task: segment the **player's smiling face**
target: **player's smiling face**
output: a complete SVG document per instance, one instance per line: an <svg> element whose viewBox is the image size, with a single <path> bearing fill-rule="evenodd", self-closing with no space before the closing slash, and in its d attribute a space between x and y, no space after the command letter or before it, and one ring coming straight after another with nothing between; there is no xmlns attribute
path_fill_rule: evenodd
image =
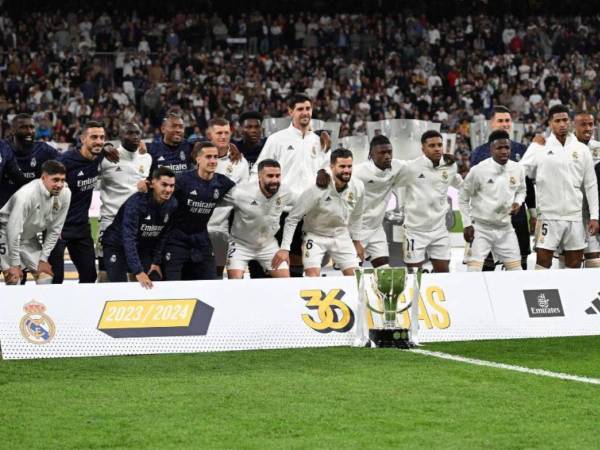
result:
<svg viewBox="0 0 600 450"><path fill-rule="evenodd" d="M216 147L206 147L197 155L196 160L197 166L199 170L205 172L209 173L213 173L216 171L218 163L218 151Z"/></svg>
<svg viewBox="0 0 600 450"><path fill-rule="evenodd" d="M41 177L42 182L46 188L52 196L58 196L64 187L66 178L66 174L58 174L50 175L44 172Z"/></svg>
<svg viewBox="0 0 600 450"><path fill-rule="evenodd" d="M159 203L167 202L171 197L174 191L175 185L175 178L167 176L162 176L158 179L152 179L152 187L155 200Z"/></svg>
<svg viewBox="0 0 600 450"><path fill-rule="evenodd" d="M88 151L92 155L97 156L101 153L106 139L104 128L100 127L92 127L85 130L81 137L82 147L85 151Z"/></svg>
<svg viewBox="0 0 600 450"><path fill-rule="evenodd" d="M33 144L35 136L35 127L33 119L17 119L14 129L15 137L21 144Z"/></svg>
<svg viewBox="0 0 600 450"><path fill-rule="evenodd" d="M171 116L167 118L162 125L161 130L163 134L163 138L164 142L168 145L178 145L182 142L184 134L184 127L183 120L180 118Z"/></svg>
<svg viewBox="0 0 600 450"><path fill-rule="evenodd" d="M337 158L334 164L331 165L331 169L332 173L336 179L344 183L346 183L350 181L352 173L353 161L352 156L347 158Z"/></svg>
<svg viewBox="0 0 600 450"><path fill-rule="evenodd" d="M592 138L595 127L594 117L590 114L580 114L575 117L574 123L574 127L576 136L578 140L587 144L590 140Z"/></svg>
<svg viewBox="0 0 600 450"><path fill-rule="evenodd" d="M312 115L312 107L310 101L303 102L299 102L294 105L293 108L290 108L289 113L292 118L293 125L297 128L305 128L309 126Z"/></svg>
<svg viewBox="0 0 600 450"><path fill-rule="evenodd" d="M264 167L259 174L259 180L260 186L262 191L269 196L271 196L277 193L280 187L281 179L281 169L278 167Z"/></svg>

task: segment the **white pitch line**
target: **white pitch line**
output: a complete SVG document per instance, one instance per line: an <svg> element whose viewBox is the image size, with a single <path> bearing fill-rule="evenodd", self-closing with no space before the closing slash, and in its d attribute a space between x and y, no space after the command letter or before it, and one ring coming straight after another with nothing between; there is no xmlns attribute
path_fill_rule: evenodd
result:
<svg viewBox="0 0 600 450"><path fill-rule="evenodd" d="M425 349L411 349L410 352L433 357L475 365L507 370L558 379L570 381L574 381L589 384L600 385L600 379L573 375L558 372L554 372L541 369L535 369L519 366L495 362L471 358L440 352L424 350Z"/></svg>

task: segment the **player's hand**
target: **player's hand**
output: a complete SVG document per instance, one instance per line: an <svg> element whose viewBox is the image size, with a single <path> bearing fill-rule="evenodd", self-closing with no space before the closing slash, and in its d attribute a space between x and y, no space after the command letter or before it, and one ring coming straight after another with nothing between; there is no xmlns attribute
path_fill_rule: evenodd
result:
<svg viewBox="0 0 600 450"><path fill-rule="evenodd" d="M589 220L588 229L589 234L593 236L594 235L598 234L600 227L599 221L594 219Z"/></svg>
<svg viewBox="0 0 600 450"><path fill-rule="evenodd" d="M135 274L136 279L141 285L142 287L146 289L150 289L154 286L152 282L146 273L142 272L136 275Z"/></svg>
<svg viewBox="0 0 600 450"><path fill-rule="evenodd" d="M331 177L327 172L326 170L322 169L321 169L317 172L316 183L317 187L321 188L319 189L324 189L328 187L331 181Z"/></svg>
<svg viewBox="0 0 600 450"><path fill-rule="evenodd" d="M327 152L331 148L332 142L331 137L329 136L328 132L323 130L320 134L320 140L321 148L323 152Z"/></svg>
<svg viewBox="0 0 600 450"><path fill-rule="evenodd" d="M241 153L235 144L231 143L229 145L229 157L230 159L234 164L242 160L242 155Z"/></svg>
<svg viewBox="0 0 600 450"><path fill-rule="evenodd" d="M282 263L286 261L290 265L289 256L289 251L287 250L280 249L275 255L273 258L272 262L272 266L273 270L277 270Z"/></svg>
<svg viewBox="0 0 600 450"><path fill-rule="evenodd" d="M111 162L117 164L120 160L120 158L118 150L111 144L110 143L106 143L103 147L103 153L107 160Z"/></svg>
<svg viewBox="0 0 600 450"><path fill-rule="evenodd" d="M4 272L6 284L18 283L20 283L21 279L22 279L23 275L22 269L18 266L12 266L5 272Z"/></svg>
<svg viewBox="0 0 600 450"><path fill-rule="evenodd" d="M51 265L48 262L39 260L38 264L37 271L43 273L47 274L51 276L54 276Z"/></svg>
<svg viewBox="0 0 600 450"><path fill-rule="evenodd" d="M463 233L464 240L468 243L471 243L474 239L474 227L472 226L468 226L464 228Z"/></svg>
<svg viewBox="0 0 600 450"><path fill-rule="evenodd" d="M537 218L530 215L529 222L530 235L534 235L536 229L537 223Z"/></svg>
<svg viewBox="0 0 600 450"><path fill-rule="evenodd" d="M449 153L445 153L444 155L443 153L443 159L445 164L448 165L454 164L456 161L456 157L453 155Z"/></svg>
<svg viewBox="0 0 600 450"><path fill-rule="evenodd" d="M160 278L161 280L163 277L162 272L160 266L152 263L149 269L148 274L149 275L153 272L155 272Z"/></svg>
<svg viewBox="0 0 600 450"><path fill-rule="evenodd" d="M138 147L138 150L139 154L146 154L147 152L147 148L145 143L142 139Z"/></svg>
<svg viewBox="0 0 600 450"><path fill-rule="evenodd" d="M517 203L513 203L511 206L510 213L510 215L516 215L519 211L521 207L521 204Z"/></svg>
<svg viewBox="0 0 600 450"><path fill-rule="evenodd" d="M541 134L536 134L532 140L532 142L537 144L543 146L545 145L546 141L545 137Z"/></svg>
<svg viewBox="0 0 600 450"><path fill-rule="evenodd" d="M148 180L144 180L146 179L138 181L137 185L137 189L139 192L146 193L148 192L149 184Z"/></svg>
<svg viewBox="0 0 600 450"><path fill-rule="evenodd" d="M364 262L365 258L365 251L363 246L361 242L357 240L356 239L353 243L355 247L357 254L357 255L361 262Z"/></svg>

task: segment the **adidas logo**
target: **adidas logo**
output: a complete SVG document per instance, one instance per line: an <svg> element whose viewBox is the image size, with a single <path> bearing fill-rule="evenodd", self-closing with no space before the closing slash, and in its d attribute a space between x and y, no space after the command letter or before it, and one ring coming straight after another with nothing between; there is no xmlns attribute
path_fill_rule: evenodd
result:
<svg viewBox="0 0 600 450"><path fill-rule="evenodd" d="M425 176L421 173L417 178L421 179L425 178Z"/></svg>
<svg viewBox="0 0 600 450"><path fill-rule="evenodd" d="M84 175L83 171L81 171L76 175L79 176L83 176Z"/></svg>
<svg viewBox="0 0 600 450"><path fill-rule="evenodd" d="M145 217L145 220L150 220L151 219L151 215L147 215L149 216Z"/></svg>
<svg viewBox="0 0 600 450"><path fill-rule="evenodd" d="M368 183L371 184L369 183L374 183L374 180L369 180Z"/></svg>
<svg viewBox="0 0 600 450"><path fill-rule="evenodd" d="M549 150L547 154L548 155L552 155L555 153L551 150Z"/></svg>
<svg viewBox="0 0 600 450"><path fill-rule="evenodd" d="M190 192L190 195L197 195L197 191L195 190L194 190Z"/></svg>
<svg viewBox="0 0 600 450"><path fill-rule="evenodd" d="M121 166L117 166L116 170L115 171L119 172L123 170L119 167Z"/></svg>
<svg viewBox="0 0 600 450"><path fill-rule="evenodd" d="M493 184L495 182L491 179L490 179L486 182L489 184Z"/></svg>
<svg viewBox="0 0 600 450"><path fill-rule="evenodd" d="M287 149L288 150L294 150L293 146L291 145L289 145Z"/></svg>
<svg viewBox="0 0 600 450"><path fill-rule="evenodd" d="M162 156L161 155L158 159L158 161L163 161L166 159Z"/></svg>
<svg viewBox="0 0 600 450"><path fill-rule="evenodd" d="M594 315L600 313L600 298L597 297L591 302L592 306L591 306L585 310L586 314L590 315Z"/></svg>
<svg viewBox="0 0 600 450"><path fill-rule="evenodd" d="M331 197L329 196L324 200L327 201L331 201Z"/></svg>
<svg viewBox="0 0 600 450"><path fill-rule="evenodd" d="M257 201L255 200L253 200L250 205L254 205L252 206L258 205Z"/></svg>

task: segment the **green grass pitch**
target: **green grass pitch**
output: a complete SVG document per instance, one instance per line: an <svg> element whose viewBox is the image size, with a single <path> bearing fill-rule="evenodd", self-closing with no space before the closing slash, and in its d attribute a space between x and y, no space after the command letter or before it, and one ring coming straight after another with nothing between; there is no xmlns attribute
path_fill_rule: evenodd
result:
<svg viewBox="0 0 600 450"><path fill-rule="evenodd" d="M600 386L469 365L391 349L328 348L177 355L166 355L0 362L0 447L9 449L24 448L278 448L541 448L598 448ZM431 344L424 349L590 377L600 376L600 336L576 338Z"/></svg>

